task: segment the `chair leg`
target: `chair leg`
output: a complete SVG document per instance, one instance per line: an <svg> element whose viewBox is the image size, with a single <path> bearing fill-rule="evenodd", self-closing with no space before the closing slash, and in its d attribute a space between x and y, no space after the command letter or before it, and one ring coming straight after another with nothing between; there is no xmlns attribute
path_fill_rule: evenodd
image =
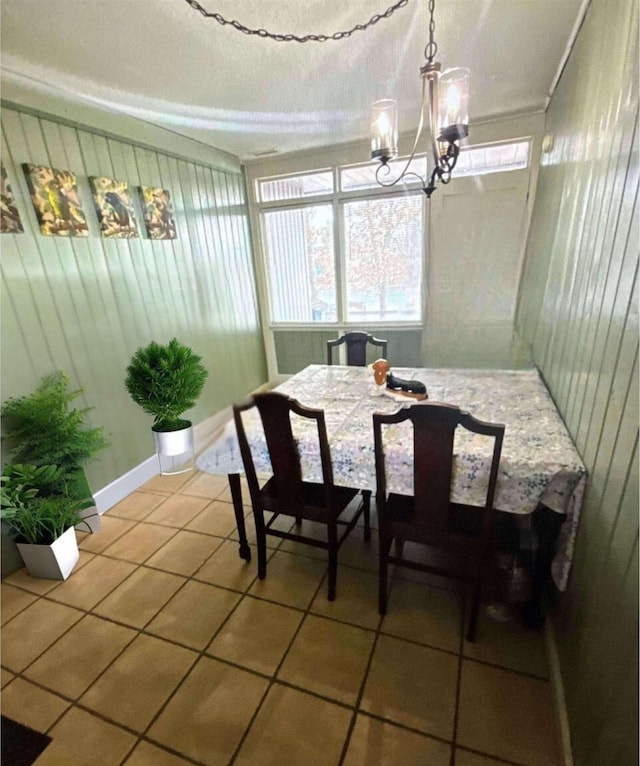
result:
<svg viewBox="0 0 640 766"><path fill-rule="evenodd" d="M387 609L387 590L388 588L387 581L388 555L392 539L388 539L381 529L379 531L379 595L378 602L380 615L386 615Z"/></svg>
<svg viewBox="0 0 640 766"><path fill-rule="evenodd" d="M254 511L254 517L256 532L256 536L258 555L258 578L261 580L265 579L266 575L266 535L264 518L264 514L262 510L258 511Z"/></svg>
<svg viewBox="0 0 640 766"><path fill-rule="evenodd" d="M329 558L328 579L328 601L335 601L336 590L337 570L338 545L337 526L335 519L327 524L328 540L328 554Z"/></svg>
<svg viewBox="0 0 640 766"><path fill-rule="evenodd" d="M399 537L395 537L395 554L398 558L402 558L405 540Z"/></svg>
<svg viewBox="0 0 640 766"><path fill-rule="evenodd" d="M371 491L367 490L362 490L363 504L364 528L364 540L368 542L371 538L370 523L370 505Z"/></svg>
<svg viewBox="0 0 640 766"><path fill-rule="evenodd" d="M479 575L474 582L468 630L467 633L466 640L470 642L475 642L478 617L480 603L481 587L481 579Z"/></svg>

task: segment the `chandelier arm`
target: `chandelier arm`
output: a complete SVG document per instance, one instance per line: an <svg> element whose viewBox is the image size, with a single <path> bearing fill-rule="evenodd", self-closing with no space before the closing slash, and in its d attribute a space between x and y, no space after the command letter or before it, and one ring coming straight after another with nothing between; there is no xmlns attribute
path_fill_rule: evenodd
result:
<svg viewBox="0 0 640 766"><path fill-rule="evenodd" d="M429 86L429 120L430 142L434 166L434 169L440 168L440 154L438 148L436 137L437 114L438 104L438 90L437 73L432 77L423 77L423 83L428 78Z"/></svg>
<svg viewBox="0 0 640 766"><path fill-rule="evenodd" d="M213 19L222 25L229 25L242 33L271 39L278 42L296 42L300 43L313 42L323 42L341 40L350 37L354 32L363 31L377 23L383 19L388 18L397 10L407 5L410 0L399 0L380 14L375 14L365 23L356 25L350 29L329 34L310 34L302 36L291 34L273 33L263 29L252 29L235 20L226 19L220 13L207 11L197 0L185 0L190 7L199 12L205 17Z"/></svg>

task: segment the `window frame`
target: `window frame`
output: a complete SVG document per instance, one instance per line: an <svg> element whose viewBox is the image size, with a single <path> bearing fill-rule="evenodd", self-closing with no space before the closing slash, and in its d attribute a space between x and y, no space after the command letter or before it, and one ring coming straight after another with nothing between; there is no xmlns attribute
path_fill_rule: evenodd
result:
<svg viewBox="0 0 640 766"><path fill-rule="evenodd" d="M362 201L381 198L396 198L407 195L423 194L422 211L422 239L421 246L422 280L420 288L420 318L416 320L367 320L364 324L372 330L388 328L402 330L423 329L427 312L426 299L428 288L426 276L428 266L427 261L428 214L427 198L419 181L388 187L375 187L345 191L341 189L341 170L353 167L368 165L371 161L359 162L344 162L301 167L299 171L254 176L251 191L260 241L258 251L266 301L265 312L269 331L300 329L313 330L345 330L361 328L364 322L347 322L344 206L346 202L354 200ZM332 205L334 228L334 259L336 294L336 322L303 321L283 322L273 320L269 282L264 213L272 210L299 209L327 203ZM310 175L331 170L333 182L333 192L264 202L261 198L260 184L267 181ZM534 135L527 134L472 144L462 148L468 151L509 144L528 143L527 162L524 168L496 168L474 173L467 173L458 180L468 180L498 173L529 171L531 167ZM405 162L410 158L408 154L396 159ZM418 153L415 158L423 158L427 153ZM452 182L456 180L454 171Z"/></svg>
<svg viewBox="0 0 640 766"><path fill-rule="evenodd" d="M340 166L333 166L334 191L329 194L320 194L316 196L265 202L256 202L261 243L261 257L266 289L268 325L271 330L300 328L321 330L346 328L354 329L362 326L362 322L347 322L345 267L344 263L345 243L344 203L352 200L363 201L382 198L397 198L408 195L415 196L422 194L424 198L421 206L422 216L422 243L420 256L422 264L423 277L420 292L420 318L412 321L392 320L366 321L367 327L375 328L396 327L403 329L417 329L423 326L425 310L424 303L425 238L426 228L426 199L418 183L399 189L380 188L345 192L337 191L338 187ZM329 203L332 207L334 226L334 262L336 289L336 322L303 321L287 322L274 321L269 290L268 264L265 213L274 210L293 210ZM259 194L259 183L268 177L255 178L255 195Z"/></svg>

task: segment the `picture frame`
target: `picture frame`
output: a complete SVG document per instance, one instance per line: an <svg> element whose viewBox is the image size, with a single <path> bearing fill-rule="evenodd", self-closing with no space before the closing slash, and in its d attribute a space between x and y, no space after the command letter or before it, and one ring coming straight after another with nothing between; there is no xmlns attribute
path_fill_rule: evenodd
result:
<svg viewBox="0 0 640 766"><path fill-rule="evenodd" d="M170 192L162 188L145 186L140 186L139 190L146 230L150 239L157 240L169 240L177 238L177 232L173 214Z"/></svg>
<svg viewBox="0 0 640 766"><path fill-rule="evenodd" d="M101 234L103 238L133 238L139 236L137 223L132 198L129 193L127 182L105 177L90 176L89 180L91 187L97 216L100 224Z"/></svg>
<svg viewBox="0 0 640 766"><path fill-rule="evenodd" d="M0 163L1 186L0 199L0 233L12 233L10 234L24 233L24 229L20 217L19 212L15 204L15 199L13 193L4 164Z"/></svg>
<svg viewBox="0 0 640 766"><path fill-rule="evenodd" d="M40 230L44 236L87 237L89 232L86 218L78 192L75 174L70 171L57 169L46 166L23 163L23 167Z"/></svg>

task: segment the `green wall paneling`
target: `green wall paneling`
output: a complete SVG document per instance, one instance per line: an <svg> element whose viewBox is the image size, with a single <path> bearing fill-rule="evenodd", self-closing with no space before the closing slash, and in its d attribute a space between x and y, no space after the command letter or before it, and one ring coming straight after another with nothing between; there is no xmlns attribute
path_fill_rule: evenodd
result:
<svg viewBox="0 0 640 766"><path fill-rule="evenodd" d="M552 617L556 630L575 766L630 766L637 763L638 661L638 257L640 237L638 215L638 6L635 0L592 0L567 64L548 109L545 131L553 137L553 148L542 159L517 313L517 328L539 366L590 473L568 592L555 596Z"/></svg>
<svg viewBox="0 0 640 766"><path fill-rule="evenodd" d="M2 397L19 396L32 390L42 376L59 367L69 373L73 384L84 387L83 405L95 407L89 415L90 424L103 425L113 444L86 471L93 491L99 490L153 454L149 418L131 401L124 387L125 369L134 350L154 339L164 343L174 336L195 348L211 373L201 398L189 416L199 423L266 381L266 367L249 239L244 180L239 172L215 169L220 157L213 149L211 166L96 132L46 116L5 107L2 112L2 156L26 233L2 236ZM74 171L89 227L88 238L44 237L39 232L21 165L24 161ZM88 179L92 174L127 181L132 195L140 237L110 241L101 237ZM137 190L138 185L159 186L171 192L178 239L155 242L147 238Z"/></svg>

